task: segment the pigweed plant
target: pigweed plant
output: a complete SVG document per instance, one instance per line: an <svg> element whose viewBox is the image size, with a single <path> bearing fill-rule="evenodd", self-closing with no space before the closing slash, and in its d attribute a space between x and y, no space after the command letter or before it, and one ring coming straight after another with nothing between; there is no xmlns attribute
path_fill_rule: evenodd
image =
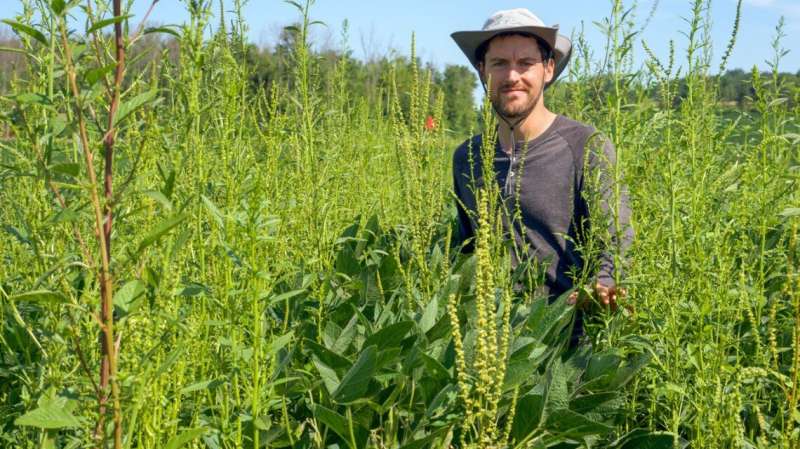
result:
<svg viewBox="0 0 800 449"><path fill-rule="evenodd" d="M664 58L654 54L641 34L654 10L641 13L632 2L611 1L609 18L598 22L607 45L591 50L579 30L570 72L546 92L550 108L598 128L598 142L613 142L617 155L598 187L611 190L611 206L597 210L618 224L616 203L628 188L636 237L628 255L616 246L623 228L592 226L579 244L590 262L602 254L630 264L618 281L630 291L617 314L591 302L583 317L592 346L567 348L576 311L561 297L549 303L530 294L541 283L540 267L510 264L515 244L504 231L516 215L514 201L500 201L491 165L495 142L493 118L487 103L479 126L485 137L475 162L483 175L474 255L457 249L449 168L453 149L468 136L451 130L439 72L413 55L369 62L352 59L346 47L330 52L313 45L314 2L285 4L299 15L267 57L247 41L244 1L186 0L187 21L155 28L129 13L132 2L19 0L17 16L4 21L16 43L0 50L19 57L0 88L0 371L0 447L30 448L361 448L800 447L800 195L799 88L780 74L787 31L777 23L766 72L753 67L747 83L751 93L736 106L720 103L720 75L735 44L741 5L730 11L732 33L719 67L712 63L709 10L732 5L694 0L687 6L685 28ZM594 276L591 262L574 276L581 290Z"/></svg>

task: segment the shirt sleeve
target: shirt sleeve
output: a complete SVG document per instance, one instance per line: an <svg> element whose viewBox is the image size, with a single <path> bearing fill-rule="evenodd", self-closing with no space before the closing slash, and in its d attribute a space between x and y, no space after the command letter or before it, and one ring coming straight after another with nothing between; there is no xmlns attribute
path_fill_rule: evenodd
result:
<svg viewBox="0 0 800 449"><path fill-rule="evenodd" d="M628 190L622 179L621 170L617 164L615 147L608 138L596 136L587 142L588 158L587 170L589 176L584 179L590 195L595 197L597 204L590 208L590 218L594 235L603 243L598 256L597 282L610 287L615 285L617 280L625 276L624 269L627 264L627 256L634 237L634 232L631 222L631 213Z"/></svg>

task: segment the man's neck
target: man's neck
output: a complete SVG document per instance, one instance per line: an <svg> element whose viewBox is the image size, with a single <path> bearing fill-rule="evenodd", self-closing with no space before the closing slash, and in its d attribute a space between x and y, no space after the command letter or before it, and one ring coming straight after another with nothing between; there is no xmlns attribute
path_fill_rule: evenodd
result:
<svg viewBox="0 0 800 449"><path fill-rule="evenodd" d="M542 105L536 108L523 120L519 124L515 124L516 119L508 121L514 126L514 140L528 142L536 138L549 128L557 116ZM511 129L508 123L504 120L499 120L499 126L498 130L499 134L500 142L504 150L508 152L512 145L511 136Z"/></svg>

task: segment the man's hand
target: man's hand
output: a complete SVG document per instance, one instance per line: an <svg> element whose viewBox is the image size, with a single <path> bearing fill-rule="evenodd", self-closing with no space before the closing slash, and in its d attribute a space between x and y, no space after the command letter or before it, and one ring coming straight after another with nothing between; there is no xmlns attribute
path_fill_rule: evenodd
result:
<svg viewBox="0 0 800 449"><path fill-rule="evenodd" d="M614 286L607 286L598 282L594 287L594 297L596 297L599 303L604 306L609 307L612 311L616 311L618 307L618 300L624 298L627 294L627 290L623 288ZM573 305L577 303L579 307L583 307L589 298L585 297L587 295L580 295L581 290L586 291L586 289L581 289L573 292L567 300L568 304Z"/></svg>

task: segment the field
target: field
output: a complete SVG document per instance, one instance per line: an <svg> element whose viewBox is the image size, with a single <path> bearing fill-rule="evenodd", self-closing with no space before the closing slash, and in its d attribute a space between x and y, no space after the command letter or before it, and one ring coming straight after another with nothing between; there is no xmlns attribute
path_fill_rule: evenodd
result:
<svg viewBox="0 0 800 449"><path fill-rule="evenodd" d="M434 74L412 55L384 63L370 94L354 90L357 61L318 54L309 40L314 8L293 2L299 16L280 77L256 84L242 16L214 17L215 1L187 1L192 21L177 28L129 29L119 0L107 2L23 1L27 14L6 23L20 38L20 47L9 50L25 61L0 99L0 448L406 448L800 448L800 89L779 76L783 31L779 23L772 41L772 71L753 71L747 82L752 93L741 106L720 105L718 67L711 64L705 0L686 4L685 52L660 60L648 52L641 70L632 61L638 26L621 0L611 1L605 27L608 49L589 49L581 35L567 75L545 94L550 109L598 127L618 148L613 180L629 186L636 237L628 258L626 306L615 313L590 302L589 344L572 351L567 345L575 310L562 298L549 305L514 288L527 273L511 271L491 187L487 187L475 255L462 254L453 246L456 216L450 163L453 149L471 133L448 124L448 98ZM177 47L144 60L129 52L140 38L159 35ZM494 129L487 104L471 120L472 134ZM588 254L609 237L598 232L585 247ZM64 18L80 8L89 16L86 24Z"/></svg>

